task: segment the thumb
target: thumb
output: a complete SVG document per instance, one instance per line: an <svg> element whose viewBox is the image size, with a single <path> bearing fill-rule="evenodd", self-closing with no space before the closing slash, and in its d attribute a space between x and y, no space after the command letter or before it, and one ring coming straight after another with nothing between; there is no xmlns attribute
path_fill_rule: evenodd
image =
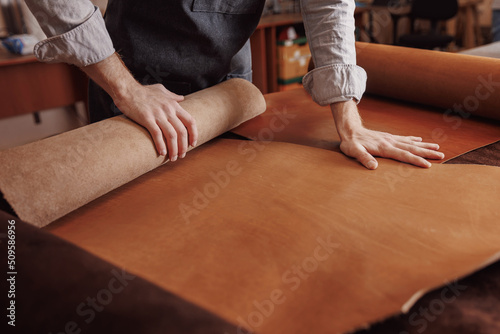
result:
<svg viewBox="0 0 500 334"><path fill-rule="evenodd" d="M359 161L368 169L373 170L377 169L378 165L378 164L377 160L370 155L368 153L368 155L370 158L363 161Z"/></svg>
<svg viewBox="0 0 500 334"><path fill-rule="evenodd" d="M374 170L378 167L378 163L376 159L369 153L367 152L365 148L361 146L354 152L351 152L353 157L357 159L362 165L368 169L373 170Z"/></svg>

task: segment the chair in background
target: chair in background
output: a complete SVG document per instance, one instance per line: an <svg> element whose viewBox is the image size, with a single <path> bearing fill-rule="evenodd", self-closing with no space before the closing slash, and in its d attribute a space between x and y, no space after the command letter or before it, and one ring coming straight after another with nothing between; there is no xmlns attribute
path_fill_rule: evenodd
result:
<svg viewBox="0 0 500 334"><path fill-rule="evenodd" d="M413 0L409 16L411 21L411 33L401 36L397 45L425 49L433 49L437 48L444 49L454 40L454 36L441 33L441 27L440 22L450 19L457 15L458 11L458 0ZM426 20L430 21L430 31L422 33L414 32L415 20Z"/></svg>
<svg viewBox="0 0 500 334"><path fill-rule="evenodd" d="M370 5L371 9L369 21L369 32L370 42L375 43L381 43L374 36L374 19L374 15L384 16L381 14L375 14L374 10L375 11L382 11L385 15L389 14L391 18L392 22L393 40L392 44L396 44L397 38L397 29L400 19L409 15L411 7L410 4L411 0L373 0Z"/></svg>

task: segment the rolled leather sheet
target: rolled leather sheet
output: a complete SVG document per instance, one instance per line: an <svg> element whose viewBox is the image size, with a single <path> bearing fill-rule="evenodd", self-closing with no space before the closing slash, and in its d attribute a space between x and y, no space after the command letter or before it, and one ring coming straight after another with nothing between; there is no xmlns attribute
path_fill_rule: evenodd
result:
<svg viewBox="0 0 500 334"><path fill-rule="evenodd" d="M74 210L168 161L157 154L153 141L145 128L123 116L118 116L43 140L0 152L0 190L20 218L38 227L42 227ZM263 112L265 108L265 101L259 90L249 82L242 79L232 79L212 87L189 95L179 104L196 119L199 135L198 146Z"/></svg>
<svg viewBox="0 0 500 334"><path fill-rule="evenodd" d="M357 42L357 64L365 69L368 75L367 92L373 94L406 101L443 108L447 114L457 114L465 118L474 115L500 120L500 59L488 58L459 54L393 46Z"/></svg>
<svg viewBox="0 0 500 334"><path fill-rule="evenodd" d="M359 111L364 123L367 128L404 136L412 135L422 137L424 141L440 144L440 151L445 154L445 159L449 159L494 142L500 140L500 131L497 122L483 119L470 117L466 119L456 115L445 115L435 108L405 103L372 96L365 96L359 105ZM279 141L326 149L340 152L340 140L329 106L322 107L313 102L304 89L293 90L266 95L267 108L266 112L230 131L237 134L256 141ZM429 160L435 164L443 160Z"/></svg>

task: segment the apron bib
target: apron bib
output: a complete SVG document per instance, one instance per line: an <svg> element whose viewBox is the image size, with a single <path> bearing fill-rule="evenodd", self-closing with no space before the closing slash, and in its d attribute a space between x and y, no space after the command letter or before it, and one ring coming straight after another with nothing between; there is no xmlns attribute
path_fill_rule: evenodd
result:
<svg viewBox="0 0 500 334"><path fill-rule="evenodd" d="M255 29L261 16L265 0L109 0L105 18L107 28L116 49L137 81L145 85L160 83L176 94L185 95L212 86L232 77L244 78L251 81L251 58L249 38ZM120 114L109 95L91 81L89 87L89 97L90 119L94 122Z"/></svg>

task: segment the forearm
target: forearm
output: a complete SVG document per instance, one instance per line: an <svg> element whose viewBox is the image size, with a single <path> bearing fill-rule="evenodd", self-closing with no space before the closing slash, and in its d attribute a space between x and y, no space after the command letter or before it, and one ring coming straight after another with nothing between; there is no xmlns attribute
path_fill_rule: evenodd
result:
<svg viewBox="0 0 500 334"><path fill-rule="evenodd" d="M354 32L355 26L354 17L355 3L351 0L302 0L302 12L306 28L306 32L316 69L307 74L304 80L305 87L311 94L316 102L322 105L330 105L337 127L339 134L343 140L363 126L355 102L360 100L365 88L366 74L356 63L355 37Z"/></svg>
<svg viewBox="0 0 500 334"><path fill-rule="evenodd" d="M362 120L360 116L355 102L351 100L344 102L340 102L332 104L330 106L339 136L342 141L347 140L353 137L357 131L363 127Z"/></svg>
<svg viewBox="0 0 500 334"><path fill-rule="evenodd" d="M131 95L134 89L137 89L140 85L134 78L120 58L115 52L109 57L95 64L87 66L81 68L88 76L108 93L116 103Z"/></svg>

